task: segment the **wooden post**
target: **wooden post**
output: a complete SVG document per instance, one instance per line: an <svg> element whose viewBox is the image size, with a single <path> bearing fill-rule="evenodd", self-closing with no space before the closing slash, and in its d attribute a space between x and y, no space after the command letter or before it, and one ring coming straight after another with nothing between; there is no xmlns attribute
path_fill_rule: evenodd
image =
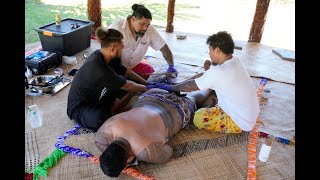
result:
<svg viewBox="0 0 320 180"><path fill-rule="evenodd" d="M166 32L168 32L172 33L174 29L173 22L174 14L175 0L169 0L168 3L167 18L167 23Z"/></svg>
<svg viewBox="0 0 320 180"><path fill-rule="evenodd" d="M255 42L260 43L262 36L267 15L270 0L257 0L256 9L254 17L250 31L248 42Z"/></svg>
<svg viewBox="0 0 320 180"><path fill-rule="evenodd" d="M88 19L94 22L94 23L91 30L91 34L94 35L95 33L96 28L101 26L101 18L102 20L101 13L101 0L88 0L87 3Z"/></svg>

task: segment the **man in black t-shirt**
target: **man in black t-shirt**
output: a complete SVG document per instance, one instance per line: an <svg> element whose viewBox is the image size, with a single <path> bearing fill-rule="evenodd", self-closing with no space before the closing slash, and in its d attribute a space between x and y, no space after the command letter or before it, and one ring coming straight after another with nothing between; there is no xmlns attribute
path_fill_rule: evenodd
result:
<svg viewBox="0 0 320 180"><path fill-rule="evenodd" d="M93 52L75 75L71 85L68 97L67 113L70 119L75 120L83 126L91 129L95 131L110 117L120 111L121 107L127 104L136 92L145 91L147 90L146 86L147 82L142 78L132 71L123 66L120 59L123 46L122 38L123 39L122 34L118 31L113 29L105 30L101 28L97 28L96 35L101 45L100 49ZM137 82L142 84L135 83Z"/></svg>

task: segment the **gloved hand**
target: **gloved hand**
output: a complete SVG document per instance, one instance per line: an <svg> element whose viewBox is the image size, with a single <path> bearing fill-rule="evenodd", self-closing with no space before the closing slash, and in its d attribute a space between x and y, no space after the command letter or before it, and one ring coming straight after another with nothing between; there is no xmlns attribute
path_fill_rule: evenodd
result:
<svg viewBox="0 0 320 180"><path fill-rule="evenodd" d="M169 65L169 66L167 70L168 73L174 72L176 73L171 75L175 77L174 78L178 76L178 73L174 66L175 65Z"/></svg>
<svg viewBox="0 0 320 180"><path fill-rule="evenodd" d="M172 87L172 85L165 84L161 83L156 83L155 87L156 85L156 89L157 88L163 89L168 91L169 92L173 92Z"/></svg>
<svg viewBox="0 0 320 180"><path fill-rule="evenodd" d="M155 85L155 82L147 82L147 85Z"/></svg>
<svg viewBox="0 0 320 180"><path fill-rule="evenodd" d="M153 88L157 88L158 87L154 84L149 84L146 86L148 90Z"/></svg>
<svg viewBox="0 0 320 180"><path fill-rule="evenodd" d="M164 75L164 76L158 79L159 80L154 82L157 83L171 84L174 84L173 79L169 77L167 76L169 75Z"/></svg>

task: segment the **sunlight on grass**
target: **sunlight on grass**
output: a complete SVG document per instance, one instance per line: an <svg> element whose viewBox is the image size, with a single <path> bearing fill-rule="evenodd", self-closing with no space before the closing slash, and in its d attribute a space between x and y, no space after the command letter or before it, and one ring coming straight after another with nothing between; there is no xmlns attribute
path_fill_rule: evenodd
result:
<svg viewBox="0 0 320 180"><path fill-rule="evenodd" d="M43 4L50 5L57 5L68 6L81 5L81 4L85 6L86 6L87 2L87 0L40 0Z"/></svg>
<svg viewBox="0 0 320 180"><path fill-rule="evenodd" d="M218 31L225 30L231 32L234 38L238 40L247 41L248 39L256 5L256 0L175 0L174 32L184 32L208 35ZM88 0L25 0L25 44L29 44L40 40L35 29L44 25L55 22L55 13L60 12L62 20L66 18L72 18L84 20L88 20L87 9L87 4ZM273 0L270 3L266 22L261 43L270 46L279 47L291 50L295 50L295 0ZM152 25L159 29L165 29L167 24L167 12L168 0L117 0L113 1L107 0L101 0L102 22L102 26L110 25L113 22L126 17L132 14L131 6L135 3L144 5L149 9L152 14Z"/></svg>

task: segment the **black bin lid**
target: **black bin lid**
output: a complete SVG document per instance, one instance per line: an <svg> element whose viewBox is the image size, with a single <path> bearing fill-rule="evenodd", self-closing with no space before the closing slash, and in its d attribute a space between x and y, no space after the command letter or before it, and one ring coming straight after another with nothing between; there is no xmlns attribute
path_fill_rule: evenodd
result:
<svg viewBox="0 0 320 180"><path fill-rule="evenodd" d="M88 21L81 20L77 19L70 18L66 18L61 21L60 26L56 26L55 22L50 24L34 29L39 32L43 32L45 31L54 33L56 35L62 35L70 33L70 32L78 30L78 29L93 25L93 22L88 20Z"/></svg>

